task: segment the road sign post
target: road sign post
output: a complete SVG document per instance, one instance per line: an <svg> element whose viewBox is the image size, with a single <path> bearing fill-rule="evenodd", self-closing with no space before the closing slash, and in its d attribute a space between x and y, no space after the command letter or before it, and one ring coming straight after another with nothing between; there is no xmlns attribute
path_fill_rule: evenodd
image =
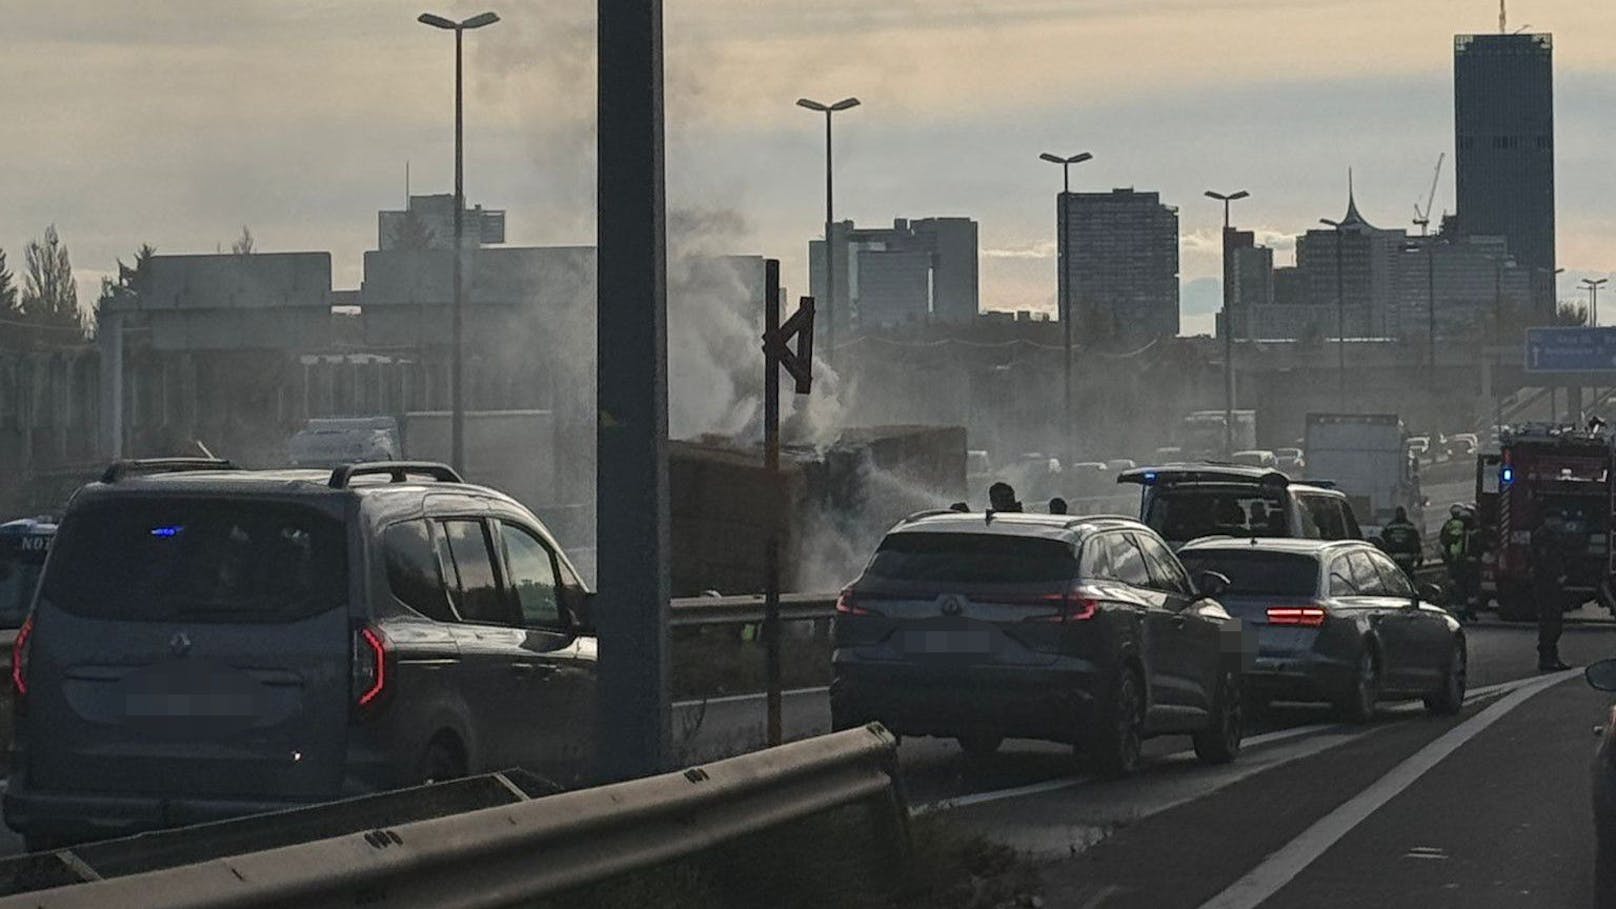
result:
<svg viewBox="0 0 1616 909"><path fill-rule="evenodd" d="M780 290L778 260L770 259L765 261L765 330L762 338L765 369L764 402L764 444L771 502L764 556L764 622L767 728L767 743L772 746L781 744L783 736L781 710L781 656L779 566L779 523L786 513L780 474L779 403L779 372L782 367L793 377L796 394L807 395L811 389L814 315L815 307L813 297L802 297L797 311L782 325L779 320Z"/></svg>
<svg viewBox="0 0 1616 909"><path fill-rule="evenodd" d="M1526 333L1524 367L1528 374L1579 373L1616 373L1616 326L1603 327L1555 327L1527 328Z"/></svg>

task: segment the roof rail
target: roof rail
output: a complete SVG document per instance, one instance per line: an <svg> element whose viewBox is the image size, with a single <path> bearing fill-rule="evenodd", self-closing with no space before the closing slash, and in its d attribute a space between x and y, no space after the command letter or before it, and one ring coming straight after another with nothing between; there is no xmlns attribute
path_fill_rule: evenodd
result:
<svg viewBox="0 0 1616 909"><path fill-rule="evenodd" d="M363 462L341 466L333 469L329 482L330 489L347 489L352 479L362 476L389 474L392 483L404 483L410 475L429 477L436 482L464 483L461 475L449 466L438 462L410 461L386 461L382 462Z"/></svg>
<svg viewBox="0 0 1616 909"><path fill-rule="evenodd" d="M903 518L899 523L905 524L930 517L949 514L955 514L962 513L952 509L940 508L938 509L928 509L912 513Z"/></svg>
<svg viewBox="0 0 1616 909"><path fill-rule="evenodd" d="M181 457L169 458L129 459L114 460L101 475L101 482L111 484L133 475L241 469L228 460L213 458Z"/></svg>

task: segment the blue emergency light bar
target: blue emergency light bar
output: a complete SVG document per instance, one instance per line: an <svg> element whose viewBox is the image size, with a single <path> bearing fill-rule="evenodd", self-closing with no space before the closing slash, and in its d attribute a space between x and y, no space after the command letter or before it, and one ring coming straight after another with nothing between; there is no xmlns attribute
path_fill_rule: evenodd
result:
<svg viewBox="0 0 1616 909"><path fill-rule="evenodd" d="M1513 483L1514 475L1513 467L1507 465L1502 467L1500 475L1501 483L1506 484Z"/></svg>

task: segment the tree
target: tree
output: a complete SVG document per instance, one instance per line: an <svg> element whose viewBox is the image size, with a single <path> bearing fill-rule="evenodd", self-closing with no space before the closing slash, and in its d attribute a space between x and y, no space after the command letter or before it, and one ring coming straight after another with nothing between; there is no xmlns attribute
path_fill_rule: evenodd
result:
<svg viewBox="0 0 1616 909"><path fill-rule="evenodd" d="M84 320L79 305L67 246L62 242L53 224L46 229L43 239L29 242L25 248L25 281L21 296L20 313L22 320L43 327L84 329Z"/></svg>
<svg viewBox="0 0 1616 909"><path fill-rule="evenodd" d="M96 303L94 316L97 320L101 312L107 305L112 304L119 308L130 308L138 304L140 295L145 291L150 277L151 261L157 250L149 244L142 244L134 254L133 265L125 265L121 259L117 261L118 273L116 278L102 277L101 289Z"/></svg>
<svg viewBox="0 0 1616 909"><path fill-rule="evenodd" d="M249 228L244 224L240 237L232 243L231 252L236 255L249 255L255 252L255 247L254 238Z"/></svg>
<svg viewBox="0 0 1616 909"><path fill-rule="evenodd" d="M13 275L8 269L6 263L6 256L4 250L0 250L0 318L15 318L18 314L17 290L14 283Z"/></svg>

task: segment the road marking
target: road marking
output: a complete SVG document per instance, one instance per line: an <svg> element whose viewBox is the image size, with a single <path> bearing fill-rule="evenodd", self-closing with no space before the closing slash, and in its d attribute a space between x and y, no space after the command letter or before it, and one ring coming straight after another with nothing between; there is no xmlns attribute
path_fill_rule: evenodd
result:
<svg viewBox="0 0 1616 909"><path fill-rule="evenodd" d="M1079 906L1078 909L1097 909L1112 896L1121 893L1123 888L1116 885L1107 885Z"/></svg>
<svg viewBox="0 0 1616 909"><path fill-rule="evenodd" d="M1200 909L1254 909L1272 896L1362 822L1464 744L1536 694L1579 674L1581 670L1571 670L1547 674L1521 684L1517 689L1454 728L1409 757L1364 790L1320 820L1204 905Z"/></svg>
<svg viewBox="0 0 1616 909"><path fill-rule="evenodd" d="M698 708L704 704L709 706L753 700L764 702L766 693L748 693L726 696L678 701L671 704L673 709L683 709ZM785 690L781 694L783 700L803 696L828 694L829 688L825 686Z"/></svg>

